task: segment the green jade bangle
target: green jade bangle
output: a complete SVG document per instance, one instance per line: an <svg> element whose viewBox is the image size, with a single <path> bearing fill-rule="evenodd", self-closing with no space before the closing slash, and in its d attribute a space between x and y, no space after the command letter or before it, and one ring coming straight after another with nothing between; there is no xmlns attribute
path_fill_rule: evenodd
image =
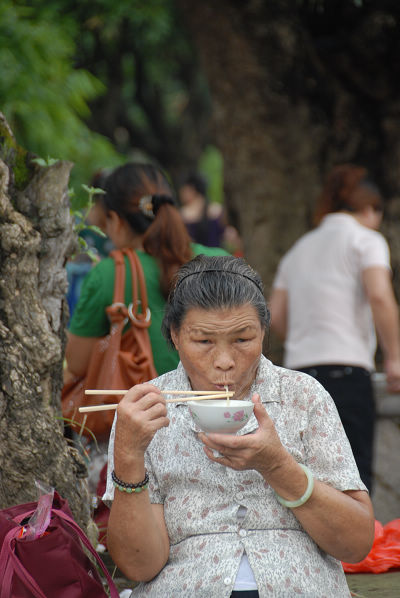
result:
<svg viewBox="0 0 400 598"><path fill-rule="evenodd" d="M308 483L306 490L302 497L297 500L293 501L289 501L282 498L275 491L275 495L280 504L286 507L292 509L304 505L310 498L314 488L314 477L312 473L308 468L308 467L300 463L299 464L300 466L306 474Z"/></svg>

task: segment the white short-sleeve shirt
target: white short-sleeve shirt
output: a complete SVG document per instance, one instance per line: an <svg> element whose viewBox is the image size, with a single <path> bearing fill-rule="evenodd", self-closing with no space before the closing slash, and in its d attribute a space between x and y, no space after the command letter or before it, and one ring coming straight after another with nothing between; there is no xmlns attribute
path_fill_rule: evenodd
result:
<svg viewBox="0 0 400 598"><path fill-rule="evenodd" d="M273 284L274 288L286 290L288 294L288 330L285 345L284 366L293 369L315 365L330 364L341 364L363 367L370 371L374 370L374 360L376 348L376 339L372 313L362 285L362 271L374 266L390 269L389 247L381 234L362 225L351 214L335 213L326 216L317 228L301 237L287 253L281 261Z"/></svg>

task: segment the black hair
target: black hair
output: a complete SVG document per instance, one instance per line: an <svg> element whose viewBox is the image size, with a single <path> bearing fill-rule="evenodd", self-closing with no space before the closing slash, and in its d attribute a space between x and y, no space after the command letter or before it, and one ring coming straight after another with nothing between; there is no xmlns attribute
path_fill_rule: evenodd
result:
<svg viewBox="0 0 400 598"><path fill-rule="evenodd" d="M198 308L207 310L237 307L247 304L254 306L264 331L268 329L270 317L263 292L263 286L261 278L243 259L232 256L211 256L199 255L181 267L177 273L174 286L168 297L162 327L162 331L167 341L172 346L171 328L179 332L187 311L193 308Z"/></svg>

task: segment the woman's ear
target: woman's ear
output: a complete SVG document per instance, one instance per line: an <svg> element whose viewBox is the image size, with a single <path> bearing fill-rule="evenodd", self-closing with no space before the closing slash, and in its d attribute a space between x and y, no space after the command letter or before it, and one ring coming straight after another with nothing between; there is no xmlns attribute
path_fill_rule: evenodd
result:
<svg viewBox="0 0 400 598"><path fill-rule="evenodd" d="M171 334L171 338L176 350L178 351L179 349L178 336L175 330L171 327L170 334Z"/></svg>
<svg viewBox="0 0 400 598"><path fill-rule="evenodd" d="M106 214L106 227L105 231L107 235L112 241L116 248L121 248L129 244L130 239L128 237L128 233L131 233L130 228L128 224L117 212L113 210L109 210Z"/></svg>
<svg viewBox="0 0 400 598"><path fill-rule="evenodd" d="M121 226L122 219L121 218L117 212L113 210L109 210L106 215L107 218L112 226L117 228Z"/></svg>
<svg viewBox="0 0 400 598"><path fill-rule="evenodd" d="M94 225L101 229L104 233L106 228L106 211L103 205L100 201L96 201L90 210L87 218L89 225Z"/></svg>

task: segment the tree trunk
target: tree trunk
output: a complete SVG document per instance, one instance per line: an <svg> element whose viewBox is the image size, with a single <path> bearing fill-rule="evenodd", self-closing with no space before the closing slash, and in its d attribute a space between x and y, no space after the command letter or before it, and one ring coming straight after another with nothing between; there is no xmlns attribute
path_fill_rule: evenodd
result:
<svg viewBox="0 0 400 598"><path fill-rule="evenodd" d="M259 28L264 27L267 61L261 62L256 43L256 31L251 31L248 11L243 4L227 0L192 3L184 0L180 3L184 10L188 25L193 33L211 89L215 130L219 147L224 157L225 188L228 207L235 217L243 239L246 258L261 274L265 283L269 288L277 262L282 253L306 227L311 198L314 194L319 179L317 154L320 135L317 127L311 125L309 109L303 102L293 107L288 96L279 90L279 67L274 62L275 43L282 41L281 55L282 69L288 65L284 62L292 59L298 44L295 33L288 23L268 23L261 3L244 3L257 6L261 17Z"/></svg>
<svg viewBox="0 0 400 598"><path fill-rule="evenodd" d="M312 226L312 211L323 177L334 163L351 161L365 165L385 193L387 201L386 217L383 229L391 246L394 273L400 268L399 227L395 197L400 195L400 138L398 57L400 44L393 14L382 9L379 3L360 6L325 1L315 10L314 3L272 2L255 1L243 3L232 0L205 0L199 3L177 0L196 44L201 62L209 83L213 102L213 118L217 143L224 157L225 190L227 206L243 238L245 257L262 276L268 297L278 260L298 237ZM272 357L279 360L281 353L271 346ZM400 292L399 276L395 277L395 284ZM392 13L400 10L391 6Z"/></svg>
<svg viewBox="0 0 400 598"><path fill-rule="evenodd" d="M0 460L0 508L37 499L35 479L54 487L68 501L78 524L87 529L90 513L86 466L76 448L68 445L63 435L60 402L66 325L68 310L65 296L67 287L65 265L67 257L76 249L76 239L72 226L67 191L71 163L60 161L42 168L31 161L33 157L18 146L4 117L0 115L0 257L1 268L0 289Z"/></svg>

